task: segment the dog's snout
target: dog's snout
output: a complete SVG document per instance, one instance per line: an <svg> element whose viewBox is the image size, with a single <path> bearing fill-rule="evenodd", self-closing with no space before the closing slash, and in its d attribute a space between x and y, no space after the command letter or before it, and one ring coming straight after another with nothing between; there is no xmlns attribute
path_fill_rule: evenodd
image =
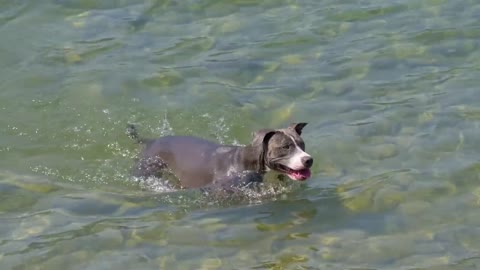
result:
<svg viewBox="0 0 480 270"><path fill-rule="evenodd" d="M302 157L302 163L305 167L310 168L312 166L313 162L313 158L309 156L304 156L306 157Z"/></svg>

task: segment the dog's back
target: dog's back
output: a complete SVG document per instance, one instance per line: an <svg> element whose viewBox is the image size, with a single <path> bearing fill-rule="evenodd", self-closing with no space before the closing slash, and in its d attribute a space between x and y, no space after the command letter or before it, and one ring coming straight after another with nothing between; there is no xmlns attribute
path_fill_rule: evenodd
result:
<svg viewBox="0 0 480 270"><path fill-rule="evenodd" d="M215 177L215 163L214 152L220 146L210 141L196 137L184 136L167 136L150 141L146 144L146 148L141 158L144 162L149 160L157 164L161 162L164 167L174 173L177 178L181 179L182 186L188 188L205 186L213 181ZM145 172L140 172L140 175L144 175Z"/></svg>

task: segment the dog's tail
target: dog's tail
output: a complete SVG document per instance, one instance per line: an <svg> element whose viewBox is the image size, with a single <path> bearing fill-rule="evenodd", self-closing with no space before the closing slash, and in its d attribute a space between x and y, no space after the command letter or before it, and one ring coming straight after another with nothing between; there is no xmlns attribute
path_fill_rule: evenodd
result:
<svg viewBox="0 0 480 270"><path fill-rule="evenodd" d="M135 125L129 123L128 125L127 123L127 129L126 131L127 135L137 143L142 144L147 142L148 141L144 138L139 137L137 130L135 126Z"/></svg>

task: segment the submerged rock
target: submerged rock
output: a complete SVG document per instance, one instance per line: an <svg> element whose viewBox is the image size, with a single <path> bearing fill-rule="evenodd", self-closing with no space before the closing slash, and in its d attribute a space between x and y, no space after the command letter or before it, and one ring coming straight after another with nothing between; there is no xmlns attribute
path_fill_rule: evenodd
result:
<svg viewBox="0 0 480 270"><path fill-rule="evenodd" d="M221 259L217 258L213 259L214 258L210 259L205 259L201 264L200 270L212 270L219 269L221 268L223 264Z"/></svg>
<svg viewBox="0 0 480 270"><path fill-rule="evenodd" d="M391 143L385 143L387 144L382 144L373 146L369 148L368 148L363 152L365 157L370 159L377 160L381 160L393 157L397 155L398 153L398 148L395 144Z"/></svg>
<svg viewBox="0 0 480 270"><path fill-rule="evenodd" d="M404 215L411 216L419 214L421 214L431 208L431 203L425 201L419 200L415 200L417 201L407 201L400 204L398 208L399 212L403 214Z"/></svg>
<svg viewBox="0 0 480 270"><path fill-rule="evenodd" d="M400 190L400 189L393 186L386 186L380 190L376 192L376 193L373 200L374 200L374 207L376 210L380 210L391 209L403 202L406 201L407 197L408 194L405 192Z"/></svg>
<svg viewBox="0 0 480 270"><path fill-rule="evenodd" d="M408 237L404 237L404 235L396 235L390 236L377 236L368 238L365 244L357 246L348 258L349 263L377 264L382 264L408 256L414 253L415 239Z"/></svg>
<svg viewBox="0 0 480 270"><path fill-rule="evenodd" d="M18 240L24 239L28 238L32 236L36 236L40 235L45 231L51 226L51 221L48 215L36 215L27 218L23 218L19 226L19 228L13 231L12 235L13 239Z"/></svg>

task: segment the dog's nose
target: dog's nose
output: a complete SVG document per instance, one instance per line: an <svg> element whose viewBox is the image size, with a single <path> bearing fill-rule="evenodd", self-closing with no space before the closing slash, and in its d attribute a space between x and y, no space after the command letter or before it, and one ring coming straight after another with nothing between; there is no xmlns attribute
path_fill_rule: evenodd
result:
<svg viewBox="0 0 480 270"><path fill-rule="evenodd" d="M312 158L309 156L305 156L304 158L303 156L301 160L305 167L310 168L312 166L313 162L313 158Z"/></svg>

